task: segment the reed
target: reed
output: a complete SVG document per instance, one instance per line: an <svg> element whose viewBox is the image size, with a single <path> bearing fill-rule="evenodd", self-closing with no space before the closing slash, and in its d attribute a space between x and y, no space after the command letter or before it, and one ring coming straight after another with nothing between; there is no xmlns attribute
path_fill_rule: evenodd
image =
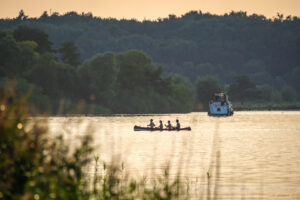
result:
<svg viewBox="0 0 300 200"><path fill-rule="evenodd" d="M147 177L137 178L132 178L129 174L124 171L124 164L116 161L109 163L104 162L97 156L93 156L94 149L91 144L92 137L88 134L81 138L81 143L71 149L63 135L59 135L54 138L49 137L46 118L28 121L29 116L25 98L18 100L15 97L14 92L8 92L1 91L0 108L0 170L0 199L33 199L37 200L42 199L100 199L187 199L188 196L180 176L174 177L170 177L170 166L165 167L162 174L151 178L151 182L149 182ZM93 175L89 175L85 170L90 166L96 166Z"/></svg>
<svg viewBox="0 0 300 200"><path fill-rule="evenodd" d="M171 174L172 161L167 163L160 174L151 173L147 176L139 177L135 178L125 170L124 163L120 163L118 159L114 159L110 162L101 161L101 155L94 155L95 151L92 145L92 138L91 133L94 131L88 127L85 135L81 137L79 144L72 143L63 136L66 134L50 134L47 125L47 117L41 118L30 118L28 107L26 103L26 97L17 100L13 90L7 91L2 90L0 98L0 174L0 199L21 199L25 200L33 199L37 200L42 199L74 199L87 200L91 199L95 200L110 199L141 199L148 200L163 199L167 200L174 199L190 199L196 196L202 199L214 199L218 197L218 178L220 175L220 155L219 148L220 144L219 135L219 125L217 122L212 149L211 162L210 166L207 172L207 177L203 176L192 178L183 177L181 170L181 166L174 176L174 170ZM180 167L183 163L183 154L176 164ZM187 155L191 157L192 150L186 146L187 151ZM91 166L95 170L91 173Z"/></svg>

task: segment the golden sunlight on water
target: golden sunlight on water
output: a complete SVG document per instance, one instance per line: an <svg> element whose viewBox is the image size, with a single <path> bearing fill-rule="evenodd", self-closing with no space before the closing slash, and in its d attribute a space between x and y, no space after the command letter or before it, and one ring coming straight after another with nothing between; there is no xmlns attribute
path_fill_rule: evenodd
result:
<svg viewBox="0 0 300 200"><path fill-rule="evenodd" d="M96 153L103 159L108 161L112 158L124 163L126 170L133 176L139 177L144 175L148 177L158 173L169 164L174 175L179 171L194 197L218 199L300 199L300 111L267 111L265 112L236 112L233 117L210 117L205 113L176 114L166 115L144 115L140 116L132 115L96 117L53 117L49 119L50 131L54 133L63 131L64 137L71 143L76 141L76 137L93 132L94 142L97 148ZM170 119L175 125L175 120L179 119L182 127L191 126L192 131L156 132L133 132L133 125L147 125L151 117L158 126L158 120L163 120L164 124ZM91 165L91 174L93 170Z"/></svg>

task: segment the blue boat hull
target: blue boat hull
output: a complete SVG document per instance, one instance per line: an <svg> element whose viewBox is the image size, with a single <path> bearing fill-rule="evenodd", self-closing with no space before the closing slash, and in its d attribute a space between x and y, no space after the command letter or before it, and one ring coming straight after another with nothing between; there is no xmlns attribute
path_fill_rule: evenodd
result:
<svg viewBox="0 0 300 200"><path fill-rule="evenodd" d="M209 104L209 108L208 115L211 116L230 116L234 114L232 113L234 113L231 105L229 104L224 103L223 106L221 102L213 102Z"/></svg>

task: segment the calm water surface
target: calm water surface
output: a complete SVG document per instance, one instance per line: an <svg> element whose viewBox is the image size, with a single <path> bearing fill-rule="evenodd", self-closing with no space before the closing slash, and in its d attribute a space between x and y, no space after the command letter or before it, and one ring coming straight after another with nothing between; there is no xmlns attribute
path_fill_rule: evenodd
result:
<svg viewBox="0 0 300 200"><path fill-rule="evenodd" d="M51 133L63 132L64 136L71 144L76 143L76 137L92 133L94 138L94 143L97 148L95 154L99 155L101 159L108 161L112 159L123 162L127 171L134 176L146 176L150 177L161 172L167 165L171 165L171 173L175 174L179 171L190 188L191 193L196 197L208 197L222 199L300 199L300 111L269 111L264 112L235 112L234 117L210 117L205 113L176 114L166 115L146 115L140 116L132 115L101 117L53 117L49 119ZM165 124L170 120L175 124L175 120L179 119L182 127L191 126L192 131L159 132L133 132L133 125L147 125L151 117L158 126L158 121L162 119Z"/></svg>

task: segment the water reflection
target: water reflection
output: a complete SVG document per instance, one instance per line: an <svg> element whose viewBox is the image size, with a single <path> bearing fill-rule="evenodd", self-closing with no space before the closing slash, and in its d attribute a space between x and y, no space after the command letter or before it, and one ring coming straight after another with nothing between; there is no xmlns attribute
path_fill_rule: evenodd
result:
<svg viewBox="0 0 300 200"><path fill-rule="evenodd" d="M135 176L149 176L156 173L161 173L161 169L168 165L171 165L171 173L180 173L188 186L191 193L198 198L214 199L216 197L224 199L300 199L300 112L279 112L236 112L234 116L222 118L208 117L206 113L175 114L169 115L144 115L136 116L132 115L95 117L54 117L49 119L50 126L53 133L63 130L71 143L76 141L75 137L86 134L86 129L94 133L94 141L97 148L97 152L101 158L108 161L114 157L124 163L125 169ZM176 119L180 120L182 127L191 126L192 131L158 132L133 132L133 125L146 125L151 117L157 124L160 119L165 123L170 120L174 123Z"/></svg>

